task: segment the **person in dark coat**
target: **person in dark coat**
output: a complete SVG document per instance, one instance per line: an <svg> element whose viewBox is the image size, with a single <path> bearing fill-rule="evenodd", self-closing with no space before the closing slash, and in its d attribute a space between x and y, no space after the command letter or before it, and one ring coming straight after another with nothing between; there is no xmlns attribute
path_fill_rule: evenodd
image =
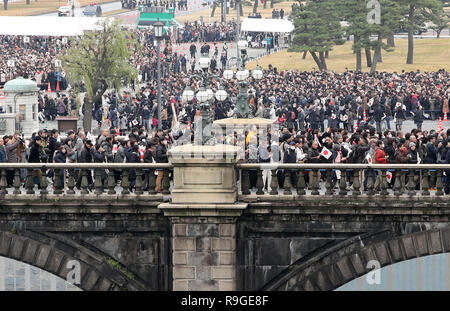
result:
<svg viewBox="0 0 450 311"><path fill-rule="evenodd" d="M167 141L165 137L163 136L159 142L156 148L156 155L155 159L156 163L168 163L167 148ZM158 175L156 180L156 184L155 191L158 192L162 192L161 184L163 177L164 171L162 170L158 170Z"/></svg>
<svg viewBox="0 0 450 311"><path fill-rule="evenodd" d="M53 156L56 150L55 145L56 147L57 139L59 134L57 130L52 130L51 133L51 135L49 139L48 150L49 148L49 163L52 163L53 161Z"/></svg>
<svg viewBox="0 0 450 311"><path fill-rule="evenodd" d="M426 156L424 162L426 164L436 164L437 160L438 148L442 147L441 146L440 144L437 148L435 145L436 141L436 137L434 136L432 136L426 146Z"/></svg>
<svg viewBox="0 0 450 311"><path fill-rule="evenodd" d="M66 159L67 150L65 146L63 146L59 145L59 150L56 151L54 157L53 156L54 163L66 163L67 160ZM55 178L60 178L60 184L58 187L54 186L54 189L62 190L63 191L62 189L64 189L64 182L65 176L64 171L65 170L61 169L59 171L59 176L56 176L55 174Z"/></svg>
<svg viewBox="0 0 450 311"><path fill-rule="evenodd" d="M155 151L156 146L155 142L153 140L146 144L146 150L143 157L143 162L146 163L154 163L155 161L153 155L156 155L156 149ZM144 177L144 190L146 191L150 190L149 187L149 180L150 174L154 174L154 171L151 169L143 169Z"/></svg>
<svg viewBox="0 0 450 311"><path fill-rule="evenodd" d="M426 164L436 164L438 159L438 156L439 148L443 147L441 141L436 148L436 136L432 136L426 146L426 154L424 162ZM435 190L436 180L436 174L431 174L430 183L430 190L434 191Z"/></svg>
<svg viewBox="0 0 450 311"><path fill-rule="evenodd" d="M422 126L424 119L423 108L422 106L418 106L418 108L414 113L414 118L413 116L414 122L419 130L423 129L422 128Z"/></svg>
<svg viewBox="0 0 450 311"><path fill-rule="evenodd" d="M37 136L36 136L33 141L32 146L31 146L29 155L28 160L29 163L40 163L44 162L42 156L45 152L43 149L42 145L42 141L41 137ZM39 189L40 189L40 185L42 181L42 171L39 169L33 169L33 180L35 176L38 180L37 181Z"/></svg>
<svg viewBox="0 0 450 311"><path fill-rule="evenodd" d="M446 173L446 179L444 189L445 194L450 194L450 170L447 170ZM447 151L445 159L445 164L450 164L450 144L447 144Z"/></svg>
<svg viewBox="0 0 450 311"><path fill-rule="evenodd" d="M384 111L382 106L381 105L377 105L374 110L374 119L376 123L376 129L377 133L381 133L381 122L384 116Z"/></svg>
<svg viewBox="0 0 450 311"><path fill-rule="evenodd" d="M134 144L133 146L127 149L127 163L140 163L140 159L139 148L138 144ZM136 170L134 169L130 169L129 173L129 177L130 185L129 189L130 193L135 187L136 181Z"/></svg>
<svg viewBox="0 0 450 311"><path fill-rule="evenodd" d="M0 138L0 163L4 163L7 162L6 150L4 145L4 141L3 138Z"/></svg>
<svg viewBox="0 0 450 311"><path fill-rule="evenodd" d="M93 161L93 146L92 141L88 140L87 140L81 150L80 155L78 159L78 163L92 163ZM87 177L89 188L91 191L93 187L93 183L91 170L87 169ZM76 189L80 189L83 174L81 173L80 172L76 185Z"/></svg>
<svg viewBox="0 0 450 311"><path fill-rule="evenodd" d="M93 154L94 162L95 163L104 163L106 160L106 153L104 148L107 148L108 143L105 140L101 145L97 144L95 147L95 150ZM103 189L107 184L107 175L105 169L101 169L102 187ZM113 138L109 137L107 137L111 140ZM112 152L111 155L112 157Z"/></svg>

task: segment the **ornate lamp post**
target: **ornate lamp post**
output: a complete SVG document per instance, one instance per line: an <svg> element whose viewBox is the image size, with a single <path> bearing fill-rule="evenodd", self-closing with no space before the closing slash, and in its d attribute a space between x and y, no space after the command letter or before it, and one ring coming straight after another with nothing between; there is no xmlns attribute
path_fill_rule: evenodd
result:
<svg viewBox="0 0 450 311"><path fill-rule="evenodd" d="M251 60L257 60L253 57L248 57L246 49L249 43L245 40L242 39L238 41L238 48L241 50L240 57L233 57L228 59L226 69L223 73L223 77L228 80L232 79L234 76L234 72L230 68L229 63L232 61L236 61L238 66L238 70L236 73L236 77L239 82L239 93L237 97L237 109L235 114L235 118L251 118L253 117L250 111L248 103L248 83L246 80L249 76L249 71L245 67L246 63ZM252 73L253 78L256 80L262 79L263 73L260 66L257 63L256 69Z"/></svg>
<svg viewBox="0 0 450 311"><path fill-rule="evenodd" d="M212 121L209 115L211 106L211 102L214 97L219 101L223 101L226 99L227 95L226 91L220 86L219 90L214 94L213 90L209 87L210 83L210 79L215 78L219 80L222 80L220 76L208 73L208 69L210 64L210 60L206 53L199 58L199 66L202 72L198 75L190 75L188 79L197 78L201 81L201 86L195 96L200 103L199 107L201 112L201 121L202 141L195 140L195 144L207 144L212 137L210 130L210 128ZM189 102L193 100L194 96L194 92L188 85L183 92L182 97L184 101Z"/></svg>
<svg viewBox="0 0 450 311"><path fill-rule="evenodd" d="M158 18L158 21L153 24L154 32L155 33L155 37L157 40L157 78L158 82L157 93L157 98L158 118L158 130L162 130L161 111L161 69L160 48L160 43L163 36L163 31L164 23L160 22Z"/></svg>

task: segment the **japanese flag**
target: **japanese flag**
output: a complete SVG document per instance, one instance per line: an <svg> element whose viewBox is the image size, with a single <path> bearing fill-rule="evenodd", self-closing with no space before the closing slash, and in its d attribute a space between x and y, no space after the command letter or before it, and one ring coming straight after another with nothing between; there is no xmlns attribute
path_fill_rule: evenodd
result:
<svg viewBox="0 0 450 311"><path fill-rule="evenodd" d="M393 172L387 171L386 176L387 182L390 183L392 179L393 174L391 173Z"/></svg>
<svg viewBox="0 0 450 311"><path fill-rule="evenodd" d="M146 147L145 149L145 146L139 146L140 159L143 160L144 155L145 151Z"/></svg>
<svg viewBox="0 0 450 311"><path fill-rule="evenodd" d="M114 144L112 149L112 153L115 154L117 153L118 149L118 145L116 144Z"/></svg>
<svg viewBox="0 0 450 311"><path fill-rule="evenodd" d="M133 120L132 123L135 127L138 123L138 121L137 120Z"/></svg>
<svg viewBox="0 0 450 311"><path fill-rule="evenodd" d="M372 164L372 156L371 158L370 153L367 153L366 158L365 156L365 160L367 160L368 164Z"/></svg>
<svg viewBox="0 0 450 311"><path fill-rule="evenodd" d="M331 157L332 153L330 150L325 147L323 147L321 153L319 154L327 159L329 159Z"/></svg>
<svg viewBox="0 0 450 311"><path fill-rule="evenodd" d="M86 136L87 140L90 140L94 146L96 144L96 140L95 140L94 136L91 135L89 131Z"/></svg>

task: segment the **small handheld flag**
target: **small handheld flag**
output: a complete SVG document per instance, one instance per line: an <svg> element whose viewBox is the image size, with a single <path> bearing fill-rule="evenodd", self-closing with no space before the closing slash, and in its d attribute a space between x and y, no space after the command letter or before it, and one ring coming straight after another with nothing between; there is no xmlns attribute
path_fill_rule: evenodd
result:
<svg viewBox="0 0 450 311"><path fill-rule="evenodd" d="M365 156L365 161L366 159L368 164L372 164L372 156L371 158L370 153L367 153L366 158Z"/></svg>
<svg viewBox="0 0 450 311"><path fill-rule="evenodd" d="M144 156L145 150L146 148L143 146L139 146L139 150L140 156L141 161L142 161Z"/></svg>
<svg viewBox="0 0 450 311"><path fill-rule="evenodd" d="M327 159L329 159L331 157L332 153L330 150L325 147L323 147L321 153L319 154Z"/></svg>
<svg viewBox="0 0 450 311"><path fill-rule="evenodd" d="M392 183L391 182L393 176L392 172L388 171L387 173L386 171L386 178L388 183Z"/></svg>

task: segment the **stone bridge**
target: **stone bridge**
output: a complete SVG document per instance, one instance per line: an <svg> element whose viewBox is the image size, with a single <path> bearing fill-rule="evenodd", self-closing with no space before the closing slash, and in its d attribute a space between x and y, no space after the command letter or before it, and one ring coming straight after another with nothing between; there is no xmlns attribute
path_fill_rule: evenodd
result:
<svg viewBox="0 0 450 311"><path fill-rule="evenodd" d="M80 262L81 277L79 287L86 290L332 290L370 271L369 261L376 260L383 266L410 259L450 251L450 206L448 198L443 192L443 173L450 165L424 166L340 165L341 178L334 188L332 178L337 168L330 165L301 164L272 167L256 164L239 164L233 159L186 160L174 158L172 153L171 164L105 164L27 165L1 164L0 169L0 255L27 263L66 279L73 260ZM154 187L155 169L165 170L164 193L142 190L147 182ZM33 176L38 168L43 174L43 189L39 190L28 178L22 185L19 170L25 168L27 176ZM379 191L373 185L375 173L384 178L390 169L395 174L394 189L389 189L386 179L382 179ZM51 168L57 177L64 173L64 184L53 190L45 175ZM272 170L271 191L264 190L261 181L263 170ZM89 193L86 179L89 169L94 172L95 190ZM128 189L132 169L136 174L136 188L130 193ZM276 170L284 170L286 177L282 185L277 184ZM122 180L119 186L114 181L114 169L122 169ZM13 187L7 187L7 170L12 170L14 177ZM361 174L368 174L367 190L358 183ZM81 192L74 188L76 174L82 175ZM107 189L102 188L102 169L108 174ZM249 187L252 173L257 175L256 190ZM429 191L430 183L436 183L436 191ZM318 171L322 171L323 182L318 177ZM310 182L308 171L313 172Z"/></svg>

